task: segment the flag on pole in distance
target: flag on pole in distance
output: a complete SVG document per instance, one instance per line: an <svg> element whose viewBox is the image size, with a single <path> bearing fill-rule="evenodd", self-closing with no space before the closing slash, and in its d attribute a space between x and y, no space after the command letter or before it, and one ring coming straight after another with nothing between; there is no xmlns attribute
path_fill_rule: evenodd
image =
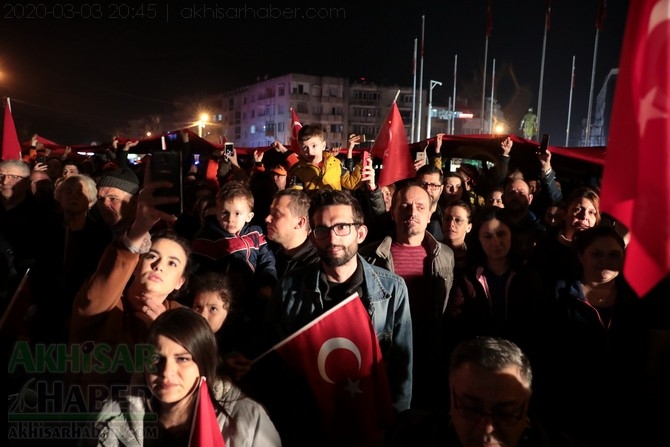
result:
<svg viewBox="0 0 670 447"><path fill-rule="evenodd" d="M414 177L416 173L409 149L409 143L407 138L403 121L395 101L392 106L376 139L371 151L372 155L382 159L382 169L377 183L382 187L387 186L397 181Z"/></svg>
<svg viewBox="0 0 670 447"><path fill-rule="evenodd" d="M394 417L389 385L379 343L369 316L358 295L354 294L274 347L280 356L301 374L305 376L317 402L326 433L334 439L346 441L346 445L371 445L378 438Z"/></svg>
<svg viewBox="0 0 670 447"><path fill-rule="evenodd" d="M487 6L486 19L486 36L489 37L491 36L493 27L492 12L492 0L488 0Z"/></svg>
<svg viewBox="0 0 670 447"><path fill-rule="evenodd" d="M551 0L547 0L547 6L545 16L545 31L549 31L550 29L551 8Z"/></svg>
<svg viewBox="0 0 670 447"><path fill-rule="evenodd" d="M2 160L21 160L21 148L11 110L10 99L6 98L4 109L3 134L2 143L2 152L1 154Z"/></svg>
<svg viewBox="0 0 670 447"><path fill-rule="evenodd" d="M670 90L670 6L669 0L637 0L630 2L611 117L611 123L601 191L601 208L629 228L631 238L625 254L624 276L641 298L670 271L670 103L668 97Z"/></svg>
<svg viewBox="0 0 670 447"><path fill-rule="evenodd" d="M189 447L225 447L225 442L220 428L219 427L214 407L209 394L205 375L200 378L200 384L197 393L196 402L189 441Z"/></svg>
<svg viewBox="0 0 670 447"><path fill-rule="evenodd" d="M297 114L293 108L291 108L291 131L290 150L299 155L301 152L300 146L298 138L299 132L302 127L302 125L298 118Z"/></svg>
<svg viewBox="0 0 670 447"><path fill-rule="evenodd" d="M606 0L599 0L598 9L596 23L596 27L599 31L603 31L604 27L604 22L606 15Z"/></svg>

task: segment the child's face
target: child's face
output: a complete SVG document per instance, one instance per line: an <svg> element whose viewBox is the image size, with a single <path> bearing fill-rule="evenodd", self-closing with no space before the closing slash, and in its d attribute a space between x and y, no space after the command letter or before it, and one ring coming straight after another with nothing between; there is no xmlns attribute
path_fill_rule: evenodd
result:
<svg viewBox="0 0 670 447"><path fill-rule="evenodd" d="M304 156L308 162L313 163L320 163L323 158L323 152L326 147L326 143L324 139L316 136L300 142L302 151Z"/></svg>
<svg viewBox="0 0 670 447"><path fill-rule="evenodd" d="M217 332L222 326L228 314L228 310L224 306L223 302L218 292L207 291L205 292L201 292L196 295L193 302L192 308L206 319L212 328L213 332Z"/></svg>
<svg viewBox="0 0 670 447"><path fill-rule="evenodd" d="M247 199L242 197L223 202L217 202L217 218L222 228L228 232L234 234L238 233L243 228L246 223L250 222L254 214L251 210Z"/></svg>

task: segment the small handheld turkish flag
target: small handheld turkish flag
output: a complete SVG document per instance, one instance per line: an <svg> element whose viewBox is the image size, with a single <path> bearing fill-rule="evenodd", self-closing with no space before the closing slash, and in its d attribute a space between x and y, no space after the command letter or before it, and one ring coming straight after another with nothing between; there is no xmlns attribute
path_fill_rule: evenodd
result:
<svg viewBox="0 0 670 447"><path fill-rule="evenodd" d="M325 430L334 439L344 441L349 445L370 445L379 438L394 416L388 381L380 347L369 316L358 295L354 294L274 347L284 360L306 378L317 401Z"/></svg>

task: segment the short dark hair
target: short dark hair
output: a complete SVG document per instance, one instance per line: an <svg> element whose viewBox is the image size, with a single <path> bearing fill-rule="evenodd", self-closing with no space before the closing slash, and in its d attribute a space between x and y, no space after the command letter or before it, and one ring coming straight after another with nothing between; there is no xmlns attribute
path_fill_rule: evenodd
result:
<svg viewBox="0 0 670 447"><path fill-rule="evenodd" d="M325 139L325 134L322 127L319 125L309 124L301 127L298 136L298 141L302 142L314 137L318 137L324 139Z"/></svg>
<svg viewBox="0 0 670 447"><path fill-rule="evenodd" d="M611 238L625 251L626 247L625 242L620 234L610 225L597 225L597 226L590 228L584 230L576 233L572 241L573 249L579 254L583 254L585 250L599 238Z"/></svg>
<svg viewBox="0 0 670 447"><path fill-rule="evenodd" d="M360 204L358 201L350 192L341 190L319 189L314 191L311 197L311 204L309 210L309 218L311 227L314 228L314 221L313 219L316 212L322 208L329 206L340 205L350 206L352 210L353 219L356 223L360 223L364 222L364 213Z"/></svg>
<svg viewBox="0 0 670 447"><path fill-rule="evenodd" d="M291 188L287 188L277 192L273 197L273 201L285 197L289 197L289 204L288 206L291 212L295 216L308 216L310 205L310 196L302 190Z"/></svg>
<svg viewBox="0 0 670 447"><path fill-rule="evenodd" d="M229 181L220 188L216 195L216 202L227 202L239 198L246 199L250 209L253 210L254 204L254 196L249 186L245 183L241 181Z"/></svg>
<svg viewBox="0 0 670 447"><path fill-rule="evenodd" d="M436 166L432 164L426 164L417 170L415 178L419 178L420 176L425 175L439 174L439 180L441 184L443 181L443 175L444 175L443 171Z"/></svg>
<svg viewBox="0 0 670 447"><path fill-rule="evenodd" d="M230 280L225 274L216 272L199 272L191 278L189 290L189 295L192 301L198 294L206 292L212 292L217 294L221 300L225 309L230 310L233 305L233 291Z"/></svg>

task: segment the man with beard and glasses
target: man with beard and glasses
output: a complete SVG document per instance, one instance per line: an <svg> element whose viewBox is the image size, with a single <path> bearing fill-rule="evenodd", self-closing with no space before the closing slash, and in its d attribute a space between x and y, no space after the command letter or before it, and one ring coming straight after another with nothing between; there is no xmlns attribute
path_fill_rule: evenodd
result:
<svg viewBox="0 0 670 447"><path fill-rule="evenodd" d="M413 362L412 349L412 325L406 283L401 277L385 269L371 265L358 254L359 245L365 240L369 229L363 224L364 215L360 203L347 191L320 189L312 195L309 215L311 231L310 238L319 255L320 261L289 272L280 280L268 305L262 343L267 347L291 335L356 292L367 311L378 339L387 373L392 404L396 412L407 410L411 403ZM251 369L270 369L277 384L271 396L260 399L277 418L276 424L286 445L331 445L319 430L313 399L304 377L293 375L286 368L280 369L276 364L272 369L258 361ZM255 358L248 349L244 354L249 358ZM279 395L282 388L284 390L284 396Z"/></svg>
<svg viewBox="0 0 670 447"><path fill-rule="evenodd" d="M405 281L408 288L410 306L413 324L414 380L412 408L431 408L441 403L437 391L441 382L439 374L442 346L442 320L453 281L454 257L452 249L435 239L427 229L431 214L431 197L428 191L418 184L410 183L397 191L392 200L392 214L395 227L383 240L369 244L361 249L361 255L371 264L380 266L401 276Z"/></svg>

